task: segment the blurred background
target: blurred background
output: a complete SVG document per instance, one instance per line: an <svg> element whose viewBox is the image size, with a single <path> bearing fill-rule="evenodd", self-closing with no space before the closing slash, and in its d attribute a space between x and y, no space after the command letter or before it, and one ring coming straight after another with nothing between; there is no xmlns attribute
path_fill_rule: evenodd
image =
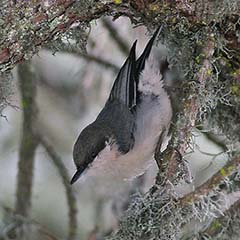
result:
<svg viewBox="0 0 240 240"><path fill-rule="evenodd" d="M123 63L134 40L138 38L137 55L141 52L149 38L148 30L143 25L133 29L127 18L120 18L113 23L110 18L104 18L91 24L91 31L88 39L87 54L72 50L60 51L54 54L51 50L43 49L32 59L37 78L37 103L39 111L39 124L42 134L45 135L63 161L70 175L74 174L75 168L72 158L72 147L81 130L88 124L95 119L107 99L110 89L119 69ZM43 226L60 239L66 239L68 230L68 207L64 188L60 175L43 147L38 147L36 153L34 171L32 207L31 218ZM7 210L14 208L16 187L17 166L21 133L22 115L20 96L18 88L18 78L16 69L12 72L14 79L14 93L9 100L12 106L7 107L3 112L4 117L0 117L0 161L1 165L0 184L0 227L4 232L4 218ZM116 199L123 199L133 192L130 187L125 189L114 198L105 198L91 187L77 182L73 187L76 196L78 208L78 239L90 239L92 231L110 231L117 228L117 220L119 216L114 209ZM214 142L204 133L196 129L193 135L192 148L184 158L188 161L192 177L192 183L186 186L184 184L178 188L179 193L185 193L192 190L216 172L224 163L226 159L222 146ZM144 185L143 192L147 190L153 183L157 169L153 161L149 176L139 183Z"/></svg>

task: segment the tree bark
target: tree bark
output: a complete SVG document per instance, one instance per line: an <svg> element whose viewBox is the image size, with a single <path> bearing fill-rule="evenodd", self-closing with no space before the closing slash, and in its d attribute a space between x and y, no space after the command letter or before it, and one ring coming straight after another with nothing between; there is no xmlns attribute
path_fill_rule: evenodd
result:
<svg viewBox="0 0 240 240"><path fill-rule="evenodd" d="M38 143L34 135L34 123L36 119L37 109L35 101L36 89L36 80L34 75L33 70L27 61L19 66L18 70L19 76L19 84L20 88L23 113L22 134L20 146L18 168L17 184L16 195L16 201L15 205L16 213L26 217L30 215L31 207L32 189L34 170L34 159L35 153Z"/></svg>
<svg viewBox="0 0 240 240"><path fill-rule="evenodd" d="M230 4L226 0L215 1L198 0L190 1L146 1L132 0L127 2L123 1L98 1L94 2L88 1L64 0L50 2L50 6L44 4L39 1L16 1L15 5L6 4L2 6L1 34L0 41L1 45L0 54L0 72L12 69L18 63L28 59L38 52L39 48L45 44L57 39L61 37L73 24L77 22L84 27L90 22L103 16L110 15L116 18L120 16L127 16L131 19L133 23L144 23L146 26L164 24L170 28L174 27L178 21L187 20L192 28L205 26L209 24L216 26L216 24L223 25L223 34L232 41L227 44L235 49L238 45L237 37L234 32L230 27L228 32L224 33L224 27L232 25L237 22L238 16L240 11L239 0L231 0Z"/></svg>

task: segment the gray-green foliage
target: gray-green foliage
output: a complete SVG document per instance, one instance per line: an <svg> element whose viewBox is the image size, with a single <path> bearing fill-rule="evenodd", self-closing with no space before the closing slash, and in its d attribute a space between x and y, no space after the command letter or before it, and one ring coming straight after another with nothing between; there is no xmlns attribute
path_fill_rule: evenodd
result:
<svg viewBox="0 0 240 240"><path fill-rule="evenodd" d="M239 77L240 61L240 54L239 47L235 46L229 46L229 33L233 38L237 39L239 35L240 17L238 16L231 22L228 17L233 7L238 8L234 0L231 6L224 1L224 5L217 7L218 11L203 22L197 22L194 26L187 18L182 17L177 20L171 15L171 21L159 17L159 21L163 23L164 29L162 36L162 40L169 50L169 59L172 65L176 65L179 71L183 73L184 83L183 88L192 94L196 93L198 94L201 107L198 114L199 123L202 123L209 128L219 128L220 132L225 134L232 141L240 140L238 132L240 127L238 119L240 119L239 113L240 99ZM210 61L211 66L207 73L207 80L203 89L201 85L198 81L198 74L206 57L202 50L209 39L215 42L214 53Z"/></svg>
<svg viewBox="0 0 240 240"><path fill-rule="evenodd" d="M194 237L203 235L205 229L211 226L215 230L219 230L218 239L225 239L226 232L230 238L239 233L240 228L239 223L233 226L232 224L224 225L228 222L236 223L240 216L239 212L235 212L234 217L226 215L225 219L221 222L217 220L212 224L213 220L218 217L223 216L226 209L226 204L228 203L228 199L225 194L230 194L235 191L239 191L240 189L239 169L230 177L226 177L220 186L214 188L205 196L200 196L198 200L194 202L184 203L178 201L174 192L174 191L169 184L168 187L161 188L155 193L149 193L143 196L141 194L134 197L128 210L125 214L120 223L120 231L115 235L107 239L116 240L120 239L129 240L137 239L141 240L146 239L151 240L155 239L168 240L179 240L194 239ZM224 188L224 194L222 191Z"/></svg>

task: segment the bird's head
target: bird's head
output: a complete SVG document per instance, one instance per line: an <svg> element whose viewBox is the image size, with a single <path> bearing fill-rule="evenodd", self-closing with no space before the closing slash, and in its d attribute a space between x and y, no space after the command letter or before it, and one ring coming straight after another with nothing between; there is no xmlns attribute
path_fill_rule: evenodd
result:
<svg viewBox="0 0 240 240"><path fill-rule="evenodd" d="M77 170L73 177L71 181L71 185L72 184L77 181L86 168L92 163L99 153L106 145L107 138L101 126L95 126L97 125L93 123L89 125L80 133L80 134L76 142L75 143L73 150L73 157Z"/></svg>

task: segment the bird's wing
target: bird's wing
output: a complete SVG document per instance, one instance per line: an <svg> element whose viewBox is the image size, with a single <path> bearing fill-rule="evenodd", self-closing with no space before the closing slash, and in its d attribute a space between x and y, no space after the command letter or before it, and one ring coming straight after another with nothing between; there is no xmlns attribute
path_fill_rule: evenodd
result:
<svg viewBox="0 0 240 240"><path fill-rule="evenodd" d="M111 128L113 136L113 140L115 140L117 144L119 149L121 153L126 153L133 147L134 141L133 133L134 129L134 121L135 123L134 115L131 110L133 109L136 104L136 82L135 78L136 74L135 72L136 64L136 59L135 52L137 40L133 44L128 57L123 65L120 70L116 79L114 83L108 100L104 108L98 116L98 120L101 120Z"/></svg>
<svg viewBox="0 0 240 240"><path fill-rule="evenodd" d="M155 32L153 36L149 41L145 49L142 54L136 62L135 50L137 41L135 41L131 49L129 56L121 68L116 79L114 83L108 100L105 106L98 116L97 120L102 122L107 125L111 129L113 136L114 140L116 140L120 151L126 153L133 147L134 141L134 136L133 136L135 120L134 111L136 105L137 99L137 89L138 79L141 72L144 68L145 62L148 57L149 57L154 41L160 30L159 27Z"/></svg>
<svg viewBox="0 0 240 240"><path fill-rule="evenodd" d="M136 42L138 41L135 41L131 49L129 56L121 68L115 81L111 90L111 92L108 100L107 103L111 102L114 100L116 100L120 102L126 106L130 109L136 104L136 92L135 69L136 59L135 54Z"/></svg>
<svg viewBox="0 0 240 240"><path fill-rule="evenodd" d="M113 100L105 105L105 106L98 116L96 120L99 123L105 127L105 129L108 129L109 139L113 140L112 141L117 143L118 148L120 152L124 154L126 153L133 147L134 143L134 137L133 135L135 122L135 118L131 111L122 103L116 100Z"/></svg>

